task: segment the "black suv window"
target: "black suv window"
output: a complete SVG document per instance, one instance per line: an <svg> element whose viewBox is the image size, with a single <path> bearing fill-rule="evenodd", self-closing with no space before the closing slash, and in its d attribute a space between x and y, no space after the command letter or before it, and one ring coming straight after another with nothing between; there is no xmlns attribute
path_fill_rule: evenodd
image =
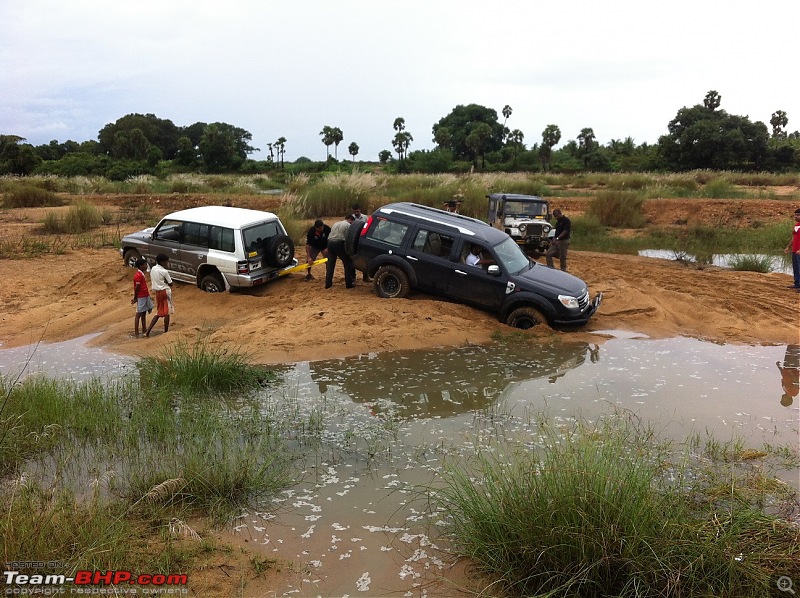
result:
<svg viewBox="0 0 800 598"><path fill-rule="evenodd" d="M452 237L437 232L420 229L414 239L413 248L418 251L433 255L447 258L450 256L454 241Z"/></svg>
<svg viewBox="0 0 800 598"><path fill-rule="evenodd" d="M383 219L379 219L377 225L370 228L368 236L375 241L388 245L396 247L400 247L408 229L408 225Z"/></svg>

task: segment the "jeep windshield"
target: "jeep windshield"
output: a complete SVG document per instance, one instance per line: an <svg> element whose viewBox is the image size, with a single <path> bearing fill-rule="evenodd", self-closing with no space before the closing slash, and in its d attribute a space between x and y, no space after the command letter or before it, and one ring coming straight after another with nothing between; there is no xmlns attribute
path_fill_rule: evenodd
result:
<svg viewBox="0 0 800 598"><path fill-rule="evenodd" d="M529 259L520 248L520 247L510 236L499 244L493 247L493 249L496 255L498 264L502 266L506 271L512 274L516 274L531 267L531 263Z"/></svg>
<svg viewBox="0 0 800 598"><path fill-rule="evenodd" d="M505 201L504 211L505 215L512 216L527 216L532 217L547 216L548 206L545 202L515 201Z"/></svg>

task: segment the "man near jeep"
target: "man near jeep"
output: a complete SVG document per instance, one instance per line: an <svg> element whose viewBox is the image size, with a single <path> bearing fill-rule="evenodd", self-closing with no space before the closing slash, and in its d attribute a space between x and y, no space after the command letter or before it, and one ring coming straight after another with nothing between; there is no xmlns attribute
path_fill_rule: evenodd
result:
<svg viewBox="0 0 800 598"><path fill-rule="evenodd" d="M555 235L549 246L546 255L547 267L554 268L553 257L558 256L560 263L560 269L565 272L567 271L567 255L571 234L571 220L563 214L559 208L553 210L553 215L556 219Z"/></svg>

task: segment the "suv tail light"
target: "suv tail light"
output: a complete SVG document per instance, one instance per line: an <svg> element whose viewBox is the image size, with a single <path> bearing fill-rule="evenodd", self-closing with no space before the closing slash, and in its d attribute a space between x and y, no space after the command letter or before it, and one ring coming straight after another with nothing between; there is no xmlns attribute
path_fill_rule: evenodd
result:
<svg viewBox="0 0 800 598"><path fill-rule="evenodd" d="M365 236L370 226L373 221L373 217L370 215L367 220L365 225L362 229L360 233L360 236Z"/></svg>
<svg viewBox="0 0 800 598"><path fill-rule="evenodd" d="M245 274L249 273L250 269L249 261L245 260L243 261L237 261L237 273L240 274Z"/></svg>

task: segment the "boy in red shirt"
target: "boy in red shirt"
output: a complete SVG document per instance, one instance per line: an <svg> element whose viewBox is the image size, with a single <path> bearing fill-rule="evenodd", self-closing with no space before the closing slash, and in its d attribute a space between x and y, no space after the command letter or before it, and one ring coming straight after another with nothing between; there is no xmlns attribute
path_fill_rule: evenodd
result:
<svg viewBox="0 0 800 598"><path fill-rule="evenodd" d="M143 334L147 331L146 320L146 316L153 308L153 304L147 284L145 274L147 267L147 261L143 258L139 258L135 264L137 268L133 281L134 285L134 294L130 304L137 303L137 312L135 318L135 336L139 337L139 322L141 321Z"/></svg>

